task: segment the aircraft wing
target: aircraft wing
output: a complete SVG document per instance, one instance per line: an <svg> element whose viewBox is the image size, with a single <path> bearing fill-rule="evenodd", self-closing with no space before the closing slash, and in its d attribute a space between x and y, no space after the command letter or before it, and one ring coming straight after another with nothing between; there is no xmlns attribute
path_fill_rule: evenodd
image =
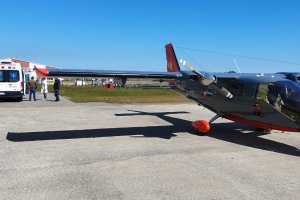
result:
<svg viewBox="0 0 300 200"><path fill-rule="evenodd" d="M156 72L134 71L128 71L106 70L90 70L68 69L43 69L35 67L34 69L39 76L42 77L48 77L46 76L53 77L103 77L130 78L139 78L170 79L174 79L181 78L182 74L179 72Z"/></svg>

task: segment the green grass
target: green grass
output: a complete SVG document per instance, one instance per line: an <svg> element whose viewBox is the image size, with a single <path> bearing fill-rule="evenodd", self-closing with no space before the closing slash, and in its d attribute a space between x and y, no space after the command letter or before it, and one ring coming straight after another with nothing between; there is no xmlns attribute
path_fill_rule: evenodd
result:
<svg viewBox="0 0 300 200"><path fill-rule="evenodd" d="M169 89L153 89L131 88L122 88L110 89L101 87L85 86L76 87L74 86L62 86L61 89L60 94L65 97L74 102L96 102L119 103L152 103L185 102L189 102L189 100L182 96ZM51 92L50 87L52 86L49 86L49 89Z"/></svg>

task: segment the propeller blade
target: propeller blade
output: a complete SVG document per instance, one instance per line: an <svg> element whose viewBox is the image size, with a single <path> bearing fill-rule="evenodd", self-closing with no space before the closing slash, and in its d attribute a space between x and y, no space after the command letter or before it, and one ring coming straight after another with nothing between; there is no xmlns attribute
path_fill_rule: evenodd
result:
<svg viewBox="0 0 300 200"><path fill-rule="evenodd" d="M190 64L186 61L182 59L180 59L180 63L191 71L198 75L199 76L204 78L205 77L202 73L197 70Z"/></svg>
<svg viewBox="0 0 300 200"><path fill-rule="evenodd" d="M197 75L200 79L201 84L206 85L210 85L212 88L213 89L220 94L228 98L233 98L233 96L227 89L222 86L218 85L215 81L215 79L206 77L206 76L193 67L193 66L186 61L182 59L180 61L181 64L190 70Z"/></svg>
<svg viewBox="0 0 300 200"><path fill-rule="evenodd" d="M211 77L212 78L209 78L207 77L196 69L190 64L186 61L182 59L180 61L181 64L194 73L200 77L200 82L205 85L210 85L213 81L214 83L215 79Z"/></svg>
<svg viewBox="0 0 300 200"><path fill-rule="evenodd" d="M215 90L219 93L225 96L226 97L231 99L232 97L233 99L233 95L224 87L217 85L219 84L214 83L211 85L214 90Z"/></svg>

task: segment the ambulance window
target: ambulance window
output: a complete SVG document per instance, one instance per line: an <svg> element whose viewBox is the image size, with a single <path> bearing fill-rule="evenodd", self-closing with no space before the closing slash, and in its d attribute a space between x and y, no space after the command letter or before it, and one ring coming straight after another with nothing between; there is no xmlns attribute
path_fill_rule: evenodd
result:
<svg viewBox="0 0 300 200"><path fill-rule="evenodd" d="M6 82L18 82L19 80L19 71L15 70L9 70L8 73L8 81Z"/></svg>
<svg viewBox="0 0 300 200"><path fill-rule="evenodd" d="M0 82L4 82L3 73L3 71L0 71Z"/></svg>

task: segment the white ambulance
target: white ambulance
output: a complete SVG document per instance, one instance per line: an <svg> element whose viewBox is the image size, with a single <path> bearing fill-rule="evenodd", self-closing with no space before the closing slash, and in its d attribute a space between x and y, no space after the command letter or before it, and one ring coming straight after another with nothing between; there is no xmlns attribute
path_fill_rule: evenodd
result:
<svg viewBox="0 0 300 200"><path fill-rule="evenodd" d="M0 99L5 98L16 98L17 101L21 101L23 100L23 96L25 93L25 76L20 64L18 63L10 62L2 61L4 62L0 62Z"/></svg>

